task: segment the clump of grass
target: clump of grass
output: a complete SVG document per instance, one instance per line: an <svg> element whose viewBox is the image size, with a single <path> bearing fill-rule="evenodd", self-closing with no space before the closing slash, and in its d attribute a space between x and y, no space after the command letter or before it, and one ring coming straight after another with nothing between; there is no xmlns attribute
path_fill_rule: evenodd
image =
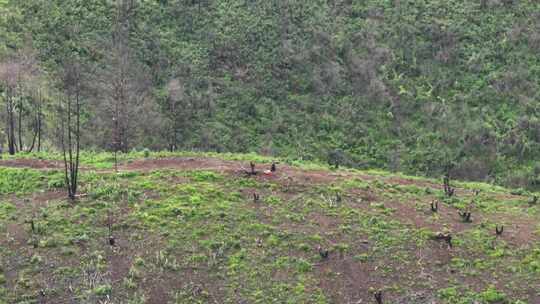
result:
<svg viewBox="0 0 540 304"><path fill-rule="evenodd" d="M103 297L111 294L112 292L112 286L108 284L103 284L105 285L100 285L95 288L94 289L93 291L96 296Z"/></svg>
<svg viewBox="0 0 540 304"><path fill-rule="evenodd" d="M506 303L506 295L503 293L499 291L493 286L489 286L486 290L479 294L479 298L486 303L492 304L501 303Z"/></svg>
<svg viewBox="0 0 540 304"><path fill-rule="evenodd" d="M56 170L43 172L43 171L25 168L22 169L18 168L0 168L0 194L25 194L33 192L36 192L45 188L53 188L62 187L64 184L57 181L63 177L62 173Z"/></svg>

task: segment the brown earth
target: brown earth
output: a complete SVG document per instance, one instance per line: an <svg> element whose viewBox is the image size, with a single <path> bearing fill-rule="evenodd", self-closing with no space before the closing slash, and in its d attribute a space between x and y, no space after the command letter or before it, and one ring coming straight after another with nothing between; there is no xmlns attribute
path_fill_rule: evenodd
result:
<svg viewBox="0 0 540 304"><path fill-rule="evenodd" d="M319 287L332 293L334 298L351 303L356 299L373 299L372 292L366 287L380 288L404 278L398 272L389 277L382 278L378 276L378 265L384 261L373 263L361 263L348 256L331 255L329 259L315 266L320 279ZM416 228L428 228L433 231L441 231L447 229L456 236L474 226L460 221L457 209L439 203L438 220L434 223L428 219L432 214L429 207L430 201L436 198L432 195L426 195L423 201L384 201L384 207L393 209L395 218ZM363 180L372 180L376 177L346 172L334 172L318 170L307 170L279 164L277 173L268 175L261 172L270 168L270 164L257 164L257 175L251 177L260 182L268 181L277 183L293 191L276 193L282 198L289 201L302 189L315 184L331 184L349 178L359 178ZM186 170L209 170L235 177L247 176L249 162L228 161L215 158L187 157L137 160L119 165L119 171L141 171L146 172L163 169ZM396 269L406 268L401 273L414 274L437 287L443 286L441 281L435 282L434 277L444 277L447 268L438 266L448 264L453 257L457 255L457 251L449 250L444 243L431 242L423 248L416 250L418 265L391 265ZM508 223L501 238L514 246L524 245L539 241L539 237L535 231L536 224L532 219L497 215L473 214L473 222ZM110 263L109 274L112 281L116 282L126 277L134 257L141 254L126 242L127 237L120 237L117 248L107 253ZM151 291L147 303L164 303L168 298L166 291L184 287L178 278L168 278L164 284L163 278L150 278L143 285ZM344 202L359 209L368 209L370 202L376 202L382 198L376 190L352 189L344 194ZM0 166L46 170L63 168L62 162L28 159L0 161ZM326 230L335 230L340 224L339 219L321 214L313 213L305 220L311 224L308 232L318 226L323 236ZM397 177L381 178L384 183L392 185L414 185L424 188L440 189L441 185L425 181ZM12 246L26 246L28 235L21 225L13 224L7 227L7 233L12 239ZM64 197L65 193L50 191L33 195L28 199L36 206ZM250 206L258 211L262 221L270 221L272 214L271 206L254 203ZM309 228L291 223L284 223L282 228L286 230L304 229ZM243 194L247 200L252 200L252 195L255 189L244 189ZM518 199L518 195L498 194L501 199L509 200ZM457 189L463 195L472 196L471 190ZM14 199L17 206L22 207L27 201L19 199ZM82 170L93 170L101 172L112 172L112 170L82 168ZM472 281L467 284L474 286L480 278L466 278ZM190 278L204 277L200 274L189 274ZM329 244L337 243L338 239L327 240ZM261 193L262 201L269 193ZM407 303L394 298L395 303ZM369 245L356 244L358 248ZM201 278L192 281L205 282Z"/></svg>

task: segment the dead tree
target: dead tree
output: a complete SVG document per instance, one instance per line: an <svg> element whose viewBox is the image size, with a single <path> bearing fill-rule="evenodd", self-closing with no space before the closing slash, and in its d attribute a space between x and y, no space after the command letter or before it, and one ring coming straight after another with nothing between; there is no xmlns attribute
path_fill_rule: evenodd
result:
<svg viewBox="0 0 540 304"><path fill-rule="evenodd" d="M69 199L74 200L77 192L78 182L80 151L81 124L80 119L81 114L82 74L80 63L76 61L65 65L64 69L63 82L65 93L65 97L61 99L61 103L59 107L61 143L64 164L65 182L67 189Z"/></svg>
<svg viewBox="0 0 540 304"><path fill-rule="evenodd" d="M115 22L115 29L112 42L113 46L113 65L111 78L112 82L112 97L114 105L113 122L113 142L115 171L118 172L118 160L117 155L119 150L127 150L124 137L126 132L125 127L128 98L128 73L127 69L129 65L129 61L130 55L128 45L130 26L130 18L133 7L133 1L118 0L117 3L117 14Z"/></svg>
<svg viewBox="0 0 540 304"><path fill-rule="evenodd" d="M18 151L32 152L36 146L36 141L38 142L39 150L41 145L42 115L42 98L40 89L37 89L37 94L29 93L29 95L19 96L18 101L15 105L17 112L17 132ZM30 133L27 137L25 133L25 129L29 129ZM17 147L16 143L14 147Z"/></svg>
<svg viewBox="0 0 540 304"><path fill-rule="evenodd" d="M7 126L8 153L13 156L17 151L17 147L15 139L15 120L14 116L15 114L14 110L15 108L14 97L12 93L12 89L8 88L6 94L6 112L7 118L6 122Z"/></svg>
<svg viewBox="0 0 540 304"><path fill-rule="evenodd" d="M20 80L21 68L19 64L14 60L0 63L0 77L1 85L0 89L4 89L5 94L6 128L6 132L8 144L8 154L13 155L18 151L15 133L16 124L15 126L16 94L17 88Z"/></svg>
<svg viewBox="0 0 540 304"><path fill-rule="evenodd" d="M38 100L36 110L36 122L37 146L37 152L41 152L42 133L43 131L43 98L42 91L43 90L39 89L38 96Z"/></svg>
<svg viewBox="0 0 540 304"><path fill-rule="evenodd" d="M18 98L18 103L17 101L16 107L18 111L17 127L18 133L18 137L19 149L22 151L24 149L23 138L23 127L22 123L23 121L23 117L25 113L24 107L23 98Z"/></svg>
<svg viewBox="0 0 540 304"><path fill-rule="evenodd" d="M37 96L32 95L31 97L32 103L28 105L29 109L27 114L31 114L31 122L32 138L30 143L26 151L28 152L32 152L36 146L37 141L37 151L40 152L41 150L42 127L43 113L42 106L43 100L41 88L37 88ZM23 147L22 125L19 125L19 145L22 151ZM21 124L22 114L19 114L19 124Z"/></svg>
<svg viewBox="0 0 540 304"><path fill-rule="evenodd" d="M30 108L34 106L25 105L26 96L24 93L26 88L36 81L35 76L38 74L37 61L31 48L22 48L15 55L0 63L0 90L5 91L6 127L8 146L8 152L12 155L24 149L23 139L24 129L24 118Z"/></svg>
<svg viewBox="0 0 540 304"><path fill-rule="evenodd" d="M105 121L100 127L105 130L102 136L107 139L108 149L114 156L114 170L118 171L119 153L128 153L133 136L137 134L139 129L144 123L135 119L145 117L144 108L144 102L151 91L151 79L147 67L138 60L132 47L131 35L134 28L134 19L140 1L132 0L112 0L111 3L114 10L111 19L111 34L105 42L106 46L103 61L97 68L95 75L94 88L98 93L100 106L96 108L96 115Z"/></svg>
<svg viewBox="0 0 540 304"><path fill-rule="evenodd" d="M113 133L114 133L113 137L114 137L113 143L114 151L114 166L115 172L118 172L118 156L117 156L120 145L119 130L119 126L117 117L118 113L118 107L119 106L115 105L115 115L113 118L114 125L114 129Z"/></svg>

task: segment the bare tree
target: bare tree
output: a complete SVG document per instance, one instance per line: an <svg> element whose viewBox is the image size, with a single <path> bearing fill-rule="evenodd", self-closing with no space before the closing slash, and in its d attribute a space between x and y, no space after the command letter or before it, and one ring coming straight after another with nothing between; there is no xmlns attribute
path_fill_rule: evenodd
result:
<svg viewBox="0 0 540 304"><path fill-rule="evenodd" d="M80 120L81 112L82 86L82 68L80 62L75 60L65 64L63 72L62 84L65 95L61 100L59 107L59 113L61 141L65 172L65 183L68 191L68 195L70 199L74 200L76 196L78 184L79 163L80 153L80 128L81 124Z"/></svg>
<svg viewBox="0 0 540 304"><path fill-rule="evenodd" d="M185 90L183 85L178 78L170 80L167 86L167 96L166 105L168 109L167 113L168 123L168 138L169 150L172 152L178 149L178 140L181 135L181 125L180 120L178 116L179 111L183 111L181 104L185 97Z"/></svg>
<svg viewBox="0 0 540 304"><path fill-rule="evenodd" d="M35 148L39 153L41 150L41 146L43 131L43 108L44 100L42 84L37 82L35 87L29 97L30 101L29 107L29 111L30 117L29 126L32 132L32 138L30 144L27 149L28 152L32 152Z"/></svg>
<svg viewBox="0 0 540 304"><path fill-rule="evenodd" d="M43 92L41 88L40 88L38 92L38 100L36 108L35 126L37 138L37 151L39 152L41 151L41 147L43 128L43 101L44 103L43 96Z"/></svg>
<svg viewBox="0 0 540 304"><path fill-rule="evenodd" d="M10 155L14 155L17 151L17 148L15 140L15 127L14 110L15 106L13 93L12 88L8 87L6 91L6 114L7 116L6 123L8 146L8 151Z"/></svg>
<svg viewBox="0 0 540 304"><path fill-rule="evenodd" d="M139 110L142 103L146 97L150 85L149 80L141 65L136 60L132 54L132 50L130 46L130 34L135 13L137 6L137 1L133 0L116 0L116 16L112 36L110 41L106 42L110 51L105 63L105 67L101 72L100 80L105 103L102 108L105 110L104 116L111 122L111 142L115 157L115 168L117 168L117 153L120 151L125 152L129 152L131 138L134 134L136 129L133 120Z"/></svg>
<svg viewBox="0 0 540 304"><path fill-rule="evenodd" d="M25 118L29 108L35 108L27 103L33 100L30 96L32 92L32 83L36 80L39 73L38 65L33 50L29 47L25 47L3 62L0 62L0 85L4 88L5 94L6 130L9 154L14 155L16 152L25 150L24 138ZM36 135L34 131L32 142L35 142ZM33 150L33 143L29 151Z"/></svg>
<svg viewBox="0 0 540 304"><path fill-rule="evenodd" d="M15 135L15 98L18 82L19 84L20 72L20 67L13 59L0 63L0 79L5 91L6 121L6 133L8 144L8 151L10 155L14 155L18 151Z"/></svg>

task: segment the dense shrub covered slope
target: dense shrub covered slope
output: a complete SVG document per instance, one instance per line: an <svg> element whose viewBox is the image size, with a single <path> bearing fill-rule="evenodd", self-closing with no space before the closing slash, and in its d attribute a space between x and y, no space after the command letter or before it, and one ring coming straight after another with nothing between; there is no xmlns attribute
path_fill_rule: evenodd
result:
<svg viewBox="0 0 540 304"><path fill-rule="evenodd" d="M280 1L245 0L73 1L21 1L1 0L0 5L0 54L3 64L2 99L15 92L23 120L16 128L21 128L26 142L31 142L34 125L30 107L40 95L45 105L44 142L55 146L55 103L67 94L64 73L67 66L78 66L81 71L81 97L84 103L84 144L86 148L111 149L115 131L114 106L119 105L121 148L184 149L242 152L252 151L295 158L324 160L336 155L347 165L360 168L379 167L408 172L439 176L449 168L456 177L494 181L511 186L536 187L539 182L540 166L536 165L540 151L539 89L540 79L540 3L532 0L394 0L352 1L348 0ZM18 82L5 73L13 66L19 67L30 80Z"/></svg>

